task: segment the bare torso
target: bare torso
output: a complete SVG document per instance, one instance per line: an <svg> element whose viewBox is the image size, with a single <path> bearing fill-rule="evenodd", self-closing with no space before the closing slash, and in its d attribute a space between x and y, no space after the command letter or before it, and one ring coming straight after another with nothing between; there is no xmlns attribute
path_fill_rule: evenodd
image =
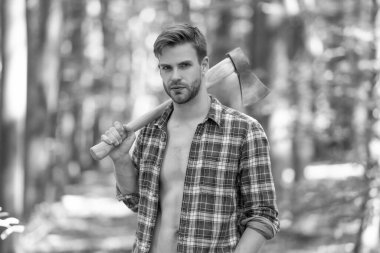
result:
<svg viewBox="0 0 380 253"><path fill-rule="evenodd" d="M182 200L184 183L190 148L191 144L197 124L197 123L184 124L182 123L174 123L169 120L168 125L168 142L161 170L160 179L160 209L151 248L150 253L177 253L177 232L179 227L180 215Z"/></svg>

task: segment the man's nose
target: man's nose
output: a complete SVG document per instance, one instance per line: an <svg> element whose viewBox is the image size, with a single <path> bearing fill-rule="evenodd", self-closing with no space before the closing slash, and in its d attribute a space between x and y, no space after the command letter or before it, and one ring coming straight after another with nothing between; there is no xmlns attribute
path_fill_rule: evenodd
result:
<svg viewBox="0 0 380 253"><path fill-rule="evenodd" d="M171 79L174 80L180 80L181 78L181 74L178 68L174 68L172 74Z"/></svg>

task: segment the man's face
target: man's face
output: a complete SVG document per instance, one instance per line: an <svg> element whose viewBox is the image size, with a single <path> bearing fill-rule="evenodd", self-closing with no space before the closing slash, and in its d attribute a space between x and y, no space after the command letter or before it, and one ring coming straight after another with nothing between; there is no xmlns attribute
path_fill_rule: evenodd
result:
<svg viewBox="0 0 380 253"><path fill-rule="evenodd" d="M202 61L202 64L199 63L196 51L190 43L179 45L172 47L167 47L163 49L162 54L158 57L159 63L160 74L163 81L164 87L165 90L175 103L179 104L183 104L194 98L198 93L204 76L201 69L207 66L208 60L206 56Z"/></svg>

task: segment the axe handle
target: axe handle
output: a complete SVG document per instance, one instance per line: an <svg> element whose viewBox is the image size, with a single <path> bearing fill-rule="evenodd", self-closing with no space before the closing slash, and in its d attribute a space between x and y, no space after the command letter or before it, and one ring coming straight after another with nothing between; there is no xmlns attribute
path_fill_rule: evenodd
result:
<svg viewBox="0 0 380 253"><path fill-rule="evenodd" d="M206 74L206 87L208 88L214 85L222 80L228 76L235 73L235 68L230 58L226 58L221 61L208 70Z"/></svg>
<svg viewBox="0 0 380 253"><path fill-rule="evenodd" d="M225 59L215 65L207 71L206 76L206 86L210 87L221 81L223 79L232 74L237 75L233 64L229 58L225 58ZM152 110L146 113L127 124L128 127L134 131L136 131L140 129L151 122L162 114L167 106L171 103L171 100L167 100ZM96 160L100 160L106 157L115 147L106 143L102 141L89 149L92 157Z"/></svg>
<svg viewBox="0 0 380 253"><path fill-rule="evenodd" d="M144 126L148 124L162 114L166 107L170 104L171 100L168 100L163 103L146 113L127 124L127 127L133 131L137 131L143 127ZM101 141L101 142L97 144L90 148L90 153L92 157L96 160L100 160L106 157L115 147L112 145L110 145L105 142Z"/></svg>

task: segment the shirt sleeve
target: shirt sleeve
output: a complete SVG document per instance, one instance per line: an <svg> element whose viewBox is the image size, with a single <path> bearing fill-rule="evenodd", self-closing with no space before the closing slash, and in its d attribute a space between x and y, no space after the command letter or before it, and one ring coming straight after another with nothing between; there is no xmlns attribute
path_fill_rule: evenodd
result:
<svg viewBox="0 0 380 253"><path fill-rule="evenodd" d="M250 219L249 217L246 222L245 220L242 221L242 225L243 223L246 227L246 228L254 230L262 235L266 240L270 240L271 239L275 236L276 232L276 231L272 225L271 222L262 217L257 217Z"/></svg>
<svg viewBox="0 0 380 253"><path fill-rule="evenodd" d="M138 208L139 200L140 198L138 193L125 194L125 195L122 194L117 186L116 187L116 197L119 201L123 201L124 204L134 212L138 212ZM139 167L142 150L142 134L140 133L137 138L132 148L132 154L131 156L133 164L134 165L137 172L137 181L139 177Z"/></svg>
<svg viewBox="0 0 380 253"><path fill-rule="evenodd" d="M276 203L276 199L275 188L271 168L269 149L269 144L265 133L261 125L257 121L249 127L245 140L242 144L239 179L239 187L241 198L241 218L240 223L244 229L249 228L254 229L263 235L265 238L270 239L279 231L280 227L278 216L278 209Z"/></svg>
<svg viewBox="0 0 380 253"><path fill-rule="evenodd" d="M135 193L123 195L120 191L118 187L116 185L116 197L119 201L123 201L124 204L134 212L136 212L138 211L139 195Z"/></svg>

